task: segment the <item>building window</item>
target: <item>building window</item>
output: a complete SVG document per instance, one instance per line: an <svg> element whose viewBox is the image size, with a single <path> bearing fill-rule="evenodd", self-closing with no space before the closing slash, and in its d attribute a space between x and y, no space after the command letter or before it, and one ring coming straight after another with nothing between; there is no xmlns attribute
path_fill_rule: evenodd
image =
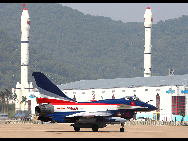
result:
<svg viewBox="0 0 188 141"><path fill-rule="evenodd" d="M105 93L105 91L102 91L102 93Z"/></svg>
<svg viewBox="0 0 188 141"><path fill-rule="evenodd" d="M92 91L92 93L95 93L95 91Z"/></svg>
<svg viewBox="0 0 188 141"><path fill-rule="evenodd" d="M125 90L122 90L122 92L125 92Z"/></svg>
<svg viewBox="0 0 188 141"><path fill-rule="evenodd" d="M160 89L156 89L156 91L160 91Z"/></svg>
<svg viewBox="0 0 188 141"><path fill-rule="evenodd" d="M147 89L145 89L145 92L149 90Z"/></svg>
<svg viewBox="0 0 188 141"><path fill-rule="evenodd" d="M85 92L82 92L82 94L85 94Z"/></svg>
<svg viewBox="0 0 188 141"><path fill-rule="evenodd" d="M133 92L136 92L136 90L133 90Z"/></svg>
<svg viewBox="0 0 188 141"><path fill-rule="evenodd" d="M76 94L76 92L73 92L73 94Z"/></svg>
<svg viewBox="0 0 188 141"><path fill-rule="evenodd" d="M115 99L114 93L112 96L112 99Z"/></svg>
<svg viewBox="0 0 188 141"><path fill-rule="evenodd" d="M180 114L180 110L183 110L185 113L185 96L172 96L172 113L175 115L179 115Z"/></svg>
<svg viewBox="0 0 188 141"><path fill-rule="evenodd" d="M31 111L31 100L28 100L28 111Z"/></svg>
<svg viewBox="0 0 188 141"><path fill-rule="evenodd" d="M158 93L157 92L156 99L156 106L158 109L157 108L156 112L160 112L160 97Z"/></svg>
<svg viewBox="0 0 188 141"><path fill-rule="evenodd" d="M112 93L116 92L114 91L116 90L112 90Z"/></svg>
<svg viewBox="0 0 188 141"><path fill-rule="evenodd" d="M76 100L76 98L74 94L73 100L77 101Z"/></svg>

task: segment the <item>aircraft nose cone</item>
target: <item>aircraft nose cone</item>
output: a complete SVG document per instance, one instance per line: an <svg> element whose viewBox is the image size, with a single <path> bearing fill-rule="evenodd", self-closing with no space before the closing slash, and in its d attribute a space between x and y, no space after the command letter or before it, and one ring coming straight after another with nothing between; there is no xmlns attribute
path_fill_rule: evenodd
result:
<svg viewBox="0 0 188 141"><path fill-rule="evenodd" d="M144 104L144 107L148 107L147 111L153 111L158 109L158 108L150 104L146 104L148 103Z"/></svg>
<svg viewBox="0 0 188 141"><path fill-rule="evenodd" d="M158 108L152 105L149 105L149 109L153 111L158 109Z"/></svg>

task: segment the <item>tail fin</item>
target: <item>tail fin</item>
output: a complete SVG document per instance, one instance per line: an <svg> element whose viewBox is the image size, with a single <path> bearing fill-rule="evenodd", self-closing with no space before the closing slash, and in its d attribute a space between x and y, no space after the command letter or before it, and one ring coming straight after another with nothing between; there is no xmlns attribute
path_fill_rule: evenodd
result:
<svg viewBox="0 0 188 141"><path fill-rule="evenodd" d="M46 96L61 98L65 98L69 100L73 100L71 99L64 94L61 90L46 77L43 73L39 72L34 72L33 71L32 76L34 76L36 83L38 87L40 93L43 94L48 95Z"/></svg>

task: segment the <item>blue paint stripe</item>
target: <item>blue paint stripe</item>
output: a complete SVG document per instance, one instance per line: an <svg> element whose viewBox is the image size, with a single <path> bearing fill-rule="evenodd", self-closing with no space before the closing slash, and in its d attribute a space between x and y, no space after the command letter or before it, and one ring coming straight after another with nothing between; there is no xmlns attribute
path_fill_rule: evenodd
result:
<svg viewBox="0 0 188 141"><path fill-rule="evenodd" d="M29 41L21 41L21 43L29 43Z"/></svg>
<svg viewBox="0 0 188 141"><path fill-rule="evenodd" d="M54 114L49 114L46 116L67 116L78 113L82 112L86 112L84 111L76 111L72 112L54 112Z"/></svg>

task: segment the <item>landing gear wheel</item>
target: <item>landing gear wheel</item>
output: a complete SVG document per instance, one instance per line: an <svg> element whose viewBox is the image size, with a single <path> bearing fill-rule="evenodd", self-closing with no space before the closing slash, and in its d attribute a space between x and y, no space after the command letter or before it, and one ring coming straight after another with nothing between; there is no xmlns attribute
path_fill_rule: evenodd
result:
<svg viewBox="0 0 188 141"><path fill-rule="evenodd" d="M97 125L93 125L92 128L93 132L98 132L98 126Z"/></svg>
<svg viewBox="0 0 188 141"><path fill-rule="evenodd" d="M80 128L76 127L74 127L75 132L76 131L80 131Z"/></svg>
<svg viewBox="0 0 188 141"><path fill-rule="evenodd" d="M120 128L120 132L124 132L124 128Z"/></svg>

